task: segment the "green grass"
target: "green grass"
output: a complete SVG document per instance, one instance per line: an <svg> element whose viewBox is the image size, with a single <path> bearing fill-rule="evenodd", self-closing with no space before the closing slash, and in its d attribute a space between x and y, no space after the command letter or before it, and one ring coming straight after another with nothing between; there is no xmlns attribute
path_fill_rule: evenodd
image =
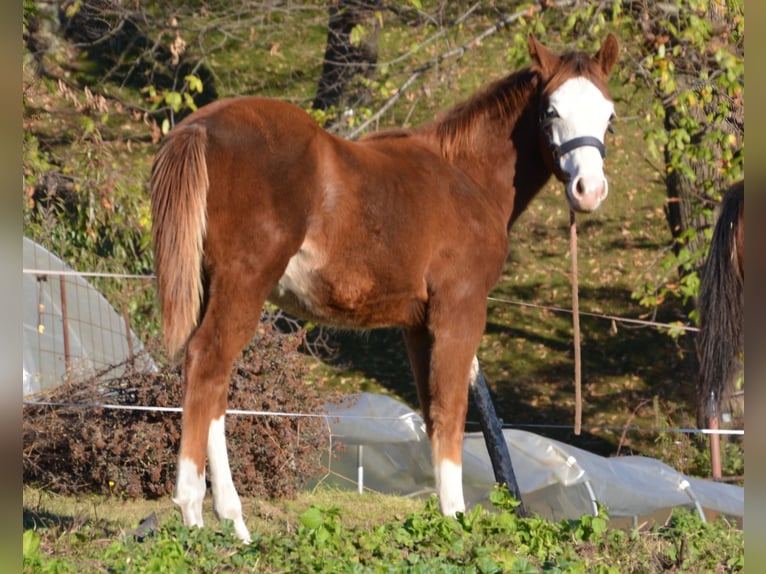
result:
<svg viewBox="0 0 766 574"><path fill-rule="evenodd" d="M578 520L553 522L536 517L518 519L512 511L515 503L504 491L492 493L493 510L477 507L456 519L440 516L434 497L425 502L380 495L321 490L300 496L297 500L266 503L245 502L254 542L245 547L235 538L230 523L219 525L206 516L209 527L186 529L168 503L131 503L96 497L69 499L26 488L24 492L24 572L321 572L596 572L625 574L631 572L740 572L744 569L743 532L720 519L704 525L692 512L677 510L666 524L656 524L639 531L608 528L608 515L584 516ZM140 538L134 533L139 521L154 511L159 523L153 532Z"/></svg>

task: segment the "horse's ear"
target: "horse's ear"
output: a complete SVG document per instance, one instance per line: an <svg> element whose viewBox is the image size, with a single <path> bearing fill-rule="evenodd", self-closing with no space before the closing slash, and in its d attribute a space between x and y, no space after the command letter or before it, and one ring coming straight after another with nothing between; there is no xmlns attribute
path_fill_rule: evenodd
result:
<svg viewBox="0 0 766 574"><path fill-rule="evenodd" d="M530 33L528 39L528 46L529 54L533 61L542 73L544 77L549 77L552 73L558 61L558 57L544 46L535 38L534 34Z"/></svg>
<svg viewBox="0 0 766 574"><path fill-rule="evenodd" d="M618 42L614 34L609 33L601 48L594 58L604 73L607 78L609 76L618 58L619 52L619 47Z"/></svg>

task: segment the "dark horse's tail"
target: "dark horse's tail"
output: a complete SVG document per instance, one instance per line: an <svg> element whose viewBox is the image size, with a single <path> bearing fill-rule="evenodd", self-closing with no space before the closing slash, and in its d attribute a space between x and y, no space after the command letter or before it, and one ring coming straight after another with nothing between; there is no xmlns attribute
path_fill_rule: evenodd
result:
<svg viewBox="0 0 766 574"><path fill-rule="evenodd" d="M170 355L174 357L184 345L199 319L203 293L202 260L207 217L207 194L209 183L205 155L207 136L205 127L186 123L177 127L166 136L154 159L150 182L155 266L165 345Z"/></svg>
<svg viewBox="0 0 766 574"><path fill-rule="evenodd" d="M700 366L697 399L697 422L700 427L706 426L711 413L720 411L721 405L728 405L735 388L736 380L741 368L741 353L744 348L744 180L729 187L723 198L720 214L715 227L709 253L702 277L698 302L698 309L701 318L700 329L697 339L697 348Z"/></svg>

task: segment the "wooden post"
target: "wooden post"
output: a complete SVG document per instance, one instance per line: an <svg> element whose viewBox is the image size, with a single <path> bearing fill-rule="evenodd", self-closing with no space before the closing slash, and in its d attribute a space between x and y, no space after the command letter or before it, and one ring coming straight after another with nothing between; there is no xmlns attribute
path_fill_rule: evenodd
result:
<svg viewBox="0 0 766 574"><path fill-rule="evenodd" d="M717 398L712 390L710 394L709 410L707 419L708 421L708 428L714 432L710 433L710 449L712 474L713 480L720 480L722 477L722 470L720 444L720 434L717 432L720 428L720 423Z"/></svg>
<svg viewBox="0 0 766 574"><path fill-rule="evenodd" d="M70 362L70 345L68 329L68 320L67 303L65 283L65 277L62 275L59 276L60 286L61 310L62 316L64 353L65 367L65 382L69 383L71 365Z"/></svg>
<svg viewBox="0 0 766 574"><path fill-rule="evenodd" d="M722 467L720 443L720 434L714 432L710 434L710 448L711 458L712 476L714 480L720 480L722 477ZM717 415L709 418L709 427L711 431L719 431L719 419Z"/></svg>

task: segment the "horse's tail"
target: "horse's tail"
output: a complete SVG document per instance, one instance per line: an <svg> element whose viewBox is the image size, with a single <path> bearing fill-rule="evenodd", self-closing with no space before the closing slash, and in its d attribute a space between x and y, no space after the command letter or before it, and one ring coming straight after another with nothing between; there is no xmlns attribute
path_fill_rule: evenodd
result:
<svg viewBox="0 0 766 574"><path fill-rule="evenodd" d="M171 356L175 356L184 345L198 321L203 297L203 249L207 220L207 195L209 184L206 160L207 133L203 126L189 124L175 129L166 136L153 162L150 181L155 266L165 346Z"/></svg>
<svg viewBox="0 0 766 574"><path fill-rule="evenodd" d="M697 422L701 428L713 412L717 412L722 405L728 405L734 391L738 375L742 367L740 355L744 345L744 180L729 188L723 198L720 215L715 226L710 249L701 281L698 305L701 320L697 343L699 362L699 375L697 401Z"/></svg>

